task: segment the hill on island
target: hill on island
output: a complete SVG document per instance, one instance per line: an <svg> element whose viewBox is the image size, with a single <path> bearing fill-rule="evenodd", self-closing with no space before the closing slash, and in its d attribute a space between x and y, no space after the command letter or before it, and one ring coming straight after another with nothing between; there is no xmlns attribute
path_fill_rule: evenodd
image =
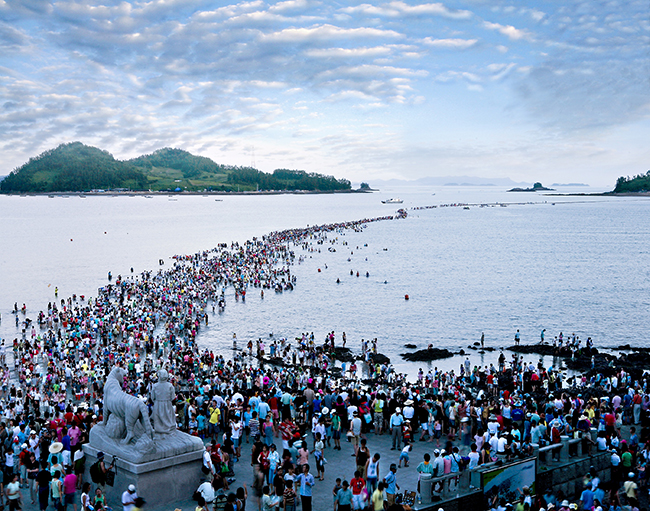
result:
<svg viewBox="0 0 650 511"><path fill-rule="evenodd" d="M644 174L640 174L633 178L627 177L618 177L615 188L612 193L623 193L646 192L650 192L650 170Z"/></svg>
<svg viewBox="0 0 650 511"><path fill-rule="evenodd" d="M0 191L6 193L87 191L97 189L125 189L135 191L244 191L259 190L280 191L284 190L329 191L351 190L350 181L300 170L276 169L271 175L253 168L219 164L208 158L194 155L181 149L163 148L150 154L123 161L115 159L109 152L77 142L72 142L44 152L13 171L0 183Z"/></svg>

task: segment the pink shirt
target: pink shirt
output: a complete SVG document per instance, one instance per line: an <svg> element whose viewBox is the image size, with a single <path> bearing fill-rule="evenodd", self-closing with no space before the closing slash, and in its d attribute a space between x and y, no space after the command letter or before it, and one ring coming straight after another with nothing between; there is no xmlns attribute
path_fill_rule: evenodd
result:
<svg viewBox="0 0 650 511"><path fill-rule="evenodd" d="M64 494L71 494L75 493L76 489L77 477L75 474L69 474L64 477L63 486Z"/></svg>

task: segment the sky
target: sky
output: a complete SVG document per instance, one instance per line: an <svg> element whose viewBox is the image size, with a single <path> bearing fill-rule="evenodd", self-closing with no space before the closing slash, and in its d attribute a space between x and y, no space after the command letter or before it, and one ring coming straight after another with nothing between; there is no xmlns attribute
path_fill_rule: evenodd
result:
<svg viewBox="0 0 650 511"><path fill-rule="evenodd" d="M645 173L650 167L650 10L647 1L534 1L471 0L427 3L410 1L366 2L295 0L272 2L253 0L236 3L195 0L114 1L110 0L0 0L0 175L5 174L42 152L72 140L100 147L121 160L174 146L231 165L251 165L268 172L278 168L300 169L360 181L448 176L508 177L516 181L576 182L613 187L618 176Z"/></svg>

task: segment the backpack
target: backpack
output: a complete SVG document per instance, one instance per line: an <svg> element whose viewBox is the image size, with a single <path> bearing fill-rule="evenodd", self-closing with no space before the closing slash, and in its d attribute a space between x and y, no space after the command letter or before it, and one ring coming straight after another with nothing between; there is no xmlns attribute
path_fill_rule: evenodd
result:
<svg viewBox="0 0 650 511"><path fill-rule="evenodd" d="M551 432L552 442L553 444L557 444L561 443L561 437L560 432L556 427L552 427Z"/></svg>
<svg viewBox="0 0 650 511"><path fill-rule="evenodd" d="M224 511L226 507L227 501L227 495L224 493L220 493L215 496L214 503L214 511Z"/></svg>
<svg viewBox="0 0 650 511"><path fill-rule="evenodd" d="M100 463L99 461L98 461L91 465L91 466L89 470L91 479L93 483L97 484L102 482Z"/></svg>

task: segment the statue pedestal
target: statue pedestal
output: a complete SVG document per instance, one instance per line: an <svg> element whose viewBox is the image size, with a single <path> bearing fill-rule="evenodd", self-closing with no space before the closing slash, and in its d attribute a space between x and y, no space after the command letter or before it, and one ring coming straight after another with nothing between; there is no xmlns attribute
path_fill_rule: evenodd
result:
<svg viewBox="0 0 650 511"><path fill-rule="evenodd" d="M83 480L91 481L89 469L97 460L97 453L102 450L105 455L105 463L107 467L115 457L116 476L113 488L107 487L107 497L114 509L120 509L122 492L132 483L136 486L138 495L147 501L147 507L152 509L164 505L168 507L174 502L188 500L199 485L203 475L201 470L204 447L201 439L179 431L166 435L155 435L153 443L155 448L149 452L143 453L138 451L135 444L126 445L105 436L101 425L96 425L90 432L90 443L84 445L83 449L86 457L86 472Z"/></svg>

